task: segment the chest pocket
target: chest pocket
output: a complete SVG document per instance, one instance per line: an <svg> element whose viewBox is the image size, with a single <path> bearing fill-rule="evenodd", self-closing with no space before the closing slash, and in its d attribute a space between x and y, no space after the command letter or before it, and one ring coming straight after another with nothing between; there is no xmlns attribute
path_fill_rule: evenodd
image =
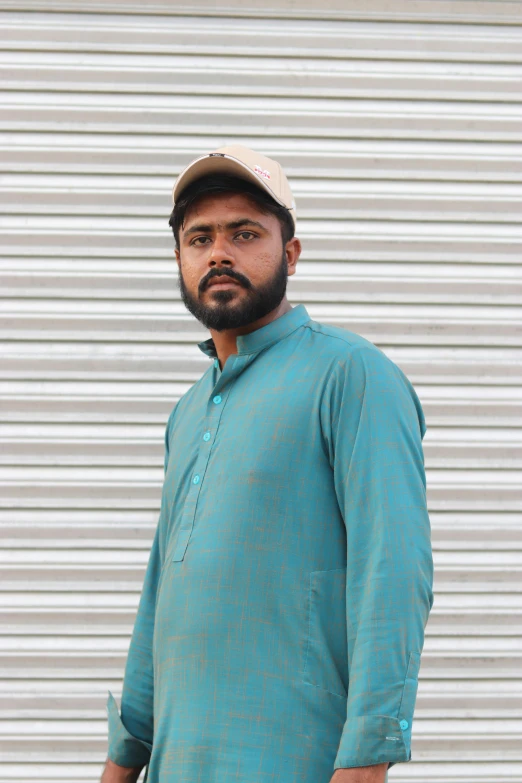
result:
<svg viewBox="0 0 522 783"><path fill-rule="evenodd" d="M310 572L308 599L308 636L305 647L302 677L305 682L328 691L343 698L347 698L348 676L346 607L346 568L322 571L314 571Z"/></svg>

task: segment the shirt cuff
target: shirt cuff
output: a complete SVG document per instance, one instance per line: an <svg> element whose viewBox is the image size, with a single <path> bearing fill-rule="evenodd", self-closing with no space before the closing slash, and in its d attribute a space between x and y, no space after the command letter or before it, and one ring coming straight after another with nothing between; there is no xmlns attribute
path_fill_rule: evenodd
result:
<svg viewBox="0 0 522 783"><path fill-rule="evenodd" d="M408 721L383 715L370 715L350 718L346 721L334 765L334 769L366 766L389 762L389 768L398 762L406 762L411 760L410 739L412 733Z"/></svg>
<svg viewBox="0 0 522 783"><path fill-rule="evenodd" d="M129 733L122 722L118 709L116 701L109 691L107 703L108 722L109 726L108 746L108 757L111 761L120 766L132 768L143 767L148 764L152 750L152 745L136 738Z"/></svg>

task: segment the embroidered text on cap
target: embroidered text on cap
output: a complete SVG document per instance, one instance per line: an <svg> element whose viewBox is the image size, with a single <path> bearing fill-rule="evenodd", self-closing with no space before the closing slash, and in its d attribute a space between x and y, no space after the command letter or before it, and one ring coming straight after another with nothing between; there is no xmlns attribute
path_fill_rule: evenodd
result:
<svg viewBox="0 0 522 783"><path fill-rule="evenodd" d="M254 171L261 176L266 179L271 179L271 175L269 171L267 169L263 169L259 166L255 165L254 167Z"/></svg>

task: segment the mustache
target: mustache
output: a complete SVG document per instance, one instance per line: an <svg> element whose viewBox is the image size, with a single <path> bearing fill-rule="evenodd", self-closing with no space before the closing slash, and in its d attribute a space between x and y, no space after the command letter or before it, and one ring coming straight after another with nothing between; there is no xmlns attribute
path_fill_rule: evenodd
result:
<svg viewBox="0 0 522 783"><path fill-rule="evenodd" d="M252 287L252 285L248 279L243 275L233 270L226 270L228 269L220 270L213 269L200 281L199 288L199 293L203 292L208 286L209 282L216 277L226 276L234 280L239 284L248 289Z"/></svg>

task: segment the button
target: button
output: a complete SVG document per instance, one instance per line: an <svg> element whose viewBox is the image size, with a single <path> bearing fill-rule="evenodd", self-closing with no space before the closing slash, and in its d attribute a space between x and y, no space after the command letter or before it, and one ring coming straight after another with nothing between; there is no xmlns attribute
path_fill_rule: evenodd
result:
<svg viewBox="0 0 522 783"><path fill-rule="evenodd" d="M207 431L203 436L203 440L207 442L208 441L209 441L211 436L210 432Z"/></svg>
<svg viewBox="0 0 522 783"><path fill-rule="evenodd" d="M406 731L404 730L408 729L409 725L408 721L403 719L404 720L401 720L399 725L400 725L401 730Z"/></svg>
<svg viewBox="0 0 522 783"><path fill-rule="evenodd" d="M216 357L214 360L214 365L217 369L219 366L219 361Z"/></svg>
<svg viewBox="0 0 522 783"><path fill-rule="evenodd" d="M193 484L198 484L200 480L200 477L197 473L193 478Z"/></svg>
<svg viewBox="0 0 522 783"><path fill-rule="evenodd" d="M213 400L214 403L217 404L221 403L222 399L220 395L218 395L214 397Z"/></svg>

